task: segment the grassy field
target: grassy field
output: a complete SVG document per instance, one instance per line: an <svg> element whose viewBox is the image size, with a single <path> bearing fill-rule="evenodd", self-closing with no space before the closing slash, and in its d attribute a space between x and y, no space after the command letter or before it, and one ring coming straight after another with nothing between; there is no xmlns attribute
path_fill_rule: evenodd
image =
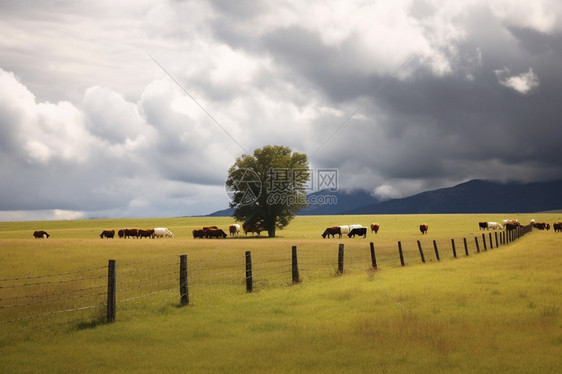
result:
<svg viewBox="0 0 562 374"><path fill-rule="evenodd" d="M107 265L108 259L131 264L155 261L175 268L177 254L187 254L194 269L229 267L232 261L244 267L243 256L248 249L257 260L290 257L290 247L296 245L304 258L316 256L334 257L339 243L344 243L346 250L346 270L343 275L335 276L335 266L304 272L302 284L294 285L281 279L250 294L245 293L243 277L225 287L216 284L193 293L189 307L179 307L177 293L155 295L119 305L116 323L84 325L76 322L50 325L33 325L23 333L10 334L10 324L0 325L5 334L0 341L1 373L74 372L163 372L178 371L201 372L376 372L548 373L562 371L561 265L562 233L534 231L514 243L477 254L471 246L470 256L460 255L454 259L448 246L452 237L460 244L464 238L480 237L477 221L500 221L505 218L513 218L527 224L531 219L548 222L562 221L560 212L530 215L435 215L298 217L276 238L255 238L193 240L190 230L206 225L217 225L226 230L232 219L202 217L130 220L97 220L0 223L0 274L3 279L77 271ZM146 240L101 240L98 236L102 229L126 227L168 227L175 235L174 239ZM372 222L381 223L381 231L364 239L322 239L320 235L326 226L359 223L367 226ZM374 241L381 262L376 273L369 270L368 244ZM407 267L400 267L396 259L396 244L399 239L405 247ZM31 235L34 229L44 229L52 235L48 240L34 240ZM442 254L439 263L430 250L433 239L439 243ZM426 249L426 264L421 264L416 244L419 239ZM429 223L429 234L423 237L417 229L421 222Z"/></svg>

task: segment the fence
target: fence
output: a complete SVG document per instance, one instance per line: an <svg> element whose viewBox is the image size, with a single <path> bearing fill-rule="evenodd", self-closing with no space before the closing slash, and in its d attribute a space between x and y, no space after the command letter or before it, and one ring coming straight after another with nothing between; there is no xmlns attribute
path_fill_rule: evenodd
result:
<svg viewBox="0 0 562 374"><path fill-rule="evenodd" d="M512 231L486 232L472 238L453 238L449 241L419 240L414 243L400 241L394 246L354 241L347 248L339 242L336 253L334 246L329 246L322 250L306 248L300 249L295 246L285 252L265 253L248 251L242 256L219 256L215 253L202 260L189 260L187 255L163 256L141 262L121 263L111 260L105 266L58 274L5 279L0 279L0 334L4 338L41 330L56 325L68 325L82 328L115 321L117 315L135 310L135 301L151 299L160 308L171 303L183 306L188 305L194 295L199 298L206 294L213 294L230 289L243 293L252 292L270 286L287 285L344 273L353 268L368 272L374 268L387 267L400 267L469 255L492 250L516 240L532 230L530 225ZM140 309L145 309L146 301L142 302Z"/></svg>

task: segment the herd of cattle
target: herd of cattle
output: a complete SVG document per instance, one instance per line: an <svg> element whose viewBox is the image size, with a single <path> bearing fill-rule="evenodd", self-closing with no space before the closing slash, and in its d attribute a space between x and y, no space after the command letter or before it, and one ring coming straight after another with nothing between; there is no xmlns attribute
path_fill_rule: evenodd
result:
<svg viewBox="0 0 562 374"><path fill-rule="evenodd" d="M494 230L498 229L503 230L504 228L507 230L513 230L522 225L516 220L509 220L507 219L502 221L502 224L495 222L479 222L479 229L482 230L486 229L487 230L493 229ZM539 230L550 230L551 226L549 223L540 222L536 222L533 218L530 223L533 227ZM555 232L562 232L562 222L557 222L553 224L553 228Z"/></svg>
<svg viewBox="0 0 562 374"><path fill-rule="evenodd" d="M159 227L151 229L125 228L117 230L117 236L120 238L155 238L174 237L174 234L167 228ZM340 239L344 234L351 238L356 236L366 238L367 234L368 228L358 224L335 226L326 228L322 234L322 238L330 237L335 238L336 234ZM199 229L193 229L192 234L194 239L199 238L227 238L228 234L217 226L206 226ZM513 230L522 225L516 220L503 220L502 223L494 222L479 222L479 230L500 229ZM240 234L241 228L246 236L250 233L253 235L255 233L259 236L263 229L255 225L247 224L242 225L242 227L238 224L231 224L228 231L230 236L236 236ZM530 225L539 230L550 230L551 226L549 223L531 221ZM116 230L103 230L99 236L102 238L115 238ZM49 238L50 235L44 230L38 230L33 233L34 238ZM371 233L377 234L380 228L380 224L373 222L370 226ZM422 235L428 232L428 224L423 223L419 225L419 229ZM562 232L562 222L557 222L552 225L555 232Z"/></svg>

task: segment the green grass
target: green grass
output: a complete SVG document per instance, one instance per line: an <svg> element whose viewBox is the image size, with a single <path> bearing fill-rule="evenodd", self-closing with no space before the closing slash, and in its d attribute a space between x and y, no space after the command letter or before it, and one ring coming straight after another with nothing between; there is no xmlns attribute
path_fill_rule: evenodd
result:
<svg viewBox="0 0 562 374"><path fill-rule="evenodd" d="M560 372L562 348L561 287L561 233L535 231L510 245L477 254L473 253L453 259L448 249L443 248L442 261L438 262L432 256L424 265L419 262L415 241L447 243L453 238L480 236L477 224L479 220L501 221L505 215L414 215L410 216L348 217L298 217L274 239L194 240L189 235L193 228L211 224L227 227L231 220L227 218L187 218L148 220L101 220L28 223L0 223L0 277L5 278L34 274L48 274L106 265L110 257L119 263L141 261L187 253L190 261L220 266L219 258L237 258L250 249L257 260L282 252L286 258L292 244L297 246L302 257L324 252L335 253L338 243L346 243L346 273L337 277L331 270L322 275L309 276L299 285L275 285L246 295L243 283L211 286L204 292L194 292L189 307L179 307L176 295L166 294L118 305L117 321L111 325L94 323L101 311L90 311L93 324L75 322L47 327L1 340L0 373L73 372L299 372L324 372L541 373ZM151 227L167 226L176 234L173 239L151 240L102 240L96 236L104 228L118 228L123 226ZM398 239L409 249L406 267L384 262L375 273L368 272L368 263L352 264L372 240L382 258L386 250L395 252ZM381 224L381 232L364 239L323 240L319 236L325 226L355 223L367 225L375 221ZM532 218L552 223L559 220L559 213L511 216L525 223ZM35 228L45 229L53 236L47 240L35 240L30 236ZM429 234L423 239L416 226L423 221L429 224Z"/></svg>

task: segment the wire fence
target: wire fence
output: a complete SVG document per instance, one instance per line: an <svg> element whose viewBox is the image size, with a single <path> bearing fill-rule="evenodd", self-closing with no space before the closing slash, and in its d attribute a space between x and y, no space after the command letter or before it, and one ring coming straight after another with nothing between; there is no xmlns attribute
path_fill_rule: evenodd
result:
<svg viewBox="0 0 562 374"><path fill-rule="evenodd" d="M115 307L120 317L133 316L150 311L160 311L167 307L196 302L209 302L218 295L240 294L262 290L271 287L284 287L296 283L331 277L344 272L363 271L369 274L375 268L395 268L424 263L448 260L494 250L519 238L531 231L531 225L513 231L487 232L471 237L456 237L449 240L432 240L424 238L416 241L377 243L359 239L348 242L344 245L335 241L321 249L306 243L284 250L246 252L246 256L225 255L216 251L201 259L188 259L186 255L167 255L136 262L117 262L114 272ZM57 325L64 325L73 328L85 328L109 321L111 270L111 259L109 265L63 273L0 279L0 334L3 339L38 331ZM182 257L186 264L182 271Z"/></svg>

